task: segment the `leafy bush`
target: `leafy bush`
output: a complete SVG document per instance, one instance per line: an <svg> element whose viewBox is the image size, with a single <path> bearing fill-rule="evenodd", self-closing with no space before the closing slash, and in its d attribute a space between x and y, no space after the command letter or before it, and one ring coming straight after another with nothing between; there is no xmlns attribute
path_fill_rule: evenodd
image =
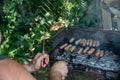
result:
<svg viewBox="0 0 120 80"><path fill-rule="evenodd" d="M96 16L91 16L91 13L88 13L87 9L89 6L91 0L5 0L1 2L3 3L2 9L3 15L1 12L0 14L2 14L2 23L0 24L0 28L3 36L2 37L2 44L0 50L1 51L0 54L2 55L6 55L10 57L19 61L19 62L26 63L30 59L38 52L42 52L43 44L44 39L46 42L45 47L45 51L46 49L48 53L51 48L51 39L52 37L57 31L54 30L58 30L63 27L68 27L68 25L78 25L82 27L85 26L91 27L89 26L95 26Z"/></svg>

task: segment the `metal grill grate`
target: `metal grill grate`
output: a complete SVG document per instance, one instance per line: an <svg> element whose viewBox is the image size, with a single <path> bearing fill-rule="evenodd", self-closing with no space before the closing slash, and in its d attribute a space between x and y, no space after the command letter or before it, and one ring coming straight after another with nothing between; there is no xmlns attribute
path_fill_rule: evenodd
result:
<svg viewBox="0 0 120 80"><path fill-rule="evenodd" d="M115 32L116 31L106 31L94 29L84 29L76 27L70 27L66 29L64 29L57 34L53 39L54 44L53 42L54 47L50 55L52 61L61 60L67 61L72 67L71 69L75 70L79 72L86 73L96 73L96 75L101 75L105 77L103 78L109 78L109 80L116 78L118 78L115 76L118 76L120 68L120 61L119 52L116 53L116 51L120 46L118 46L120 42L120 40L119 42L120 36L117 36L117 38L112 37L115 36L120 33L119 31ZM117 48L116 46L117 44Z"/></svg>

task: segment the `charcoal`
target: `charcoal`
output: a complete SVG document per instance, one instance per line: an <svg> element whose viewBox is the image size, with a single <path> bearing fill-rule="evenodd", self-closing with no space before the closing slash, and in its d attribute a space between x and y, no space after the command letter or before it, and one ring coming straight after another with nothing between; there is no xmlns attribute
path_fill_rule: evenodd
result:
<svg viewBox="0 0 120 80"><path fill-rule="evenodd" d="M116 55L111 55L107 54L108 52L107 50L107 53L105 53L104 57L100 58L98 58L94 56L89 59L88 58L89 55L85 54L75 56L77 57L73 59L72 60L73 64L74 63L86 65L98 68L105 70L117 71L120 70L120 63L116 62L116 59L118 59ZM70 61L70 58L69 59Z"/></svg>
<svg viewBox="0 0 120 80"><path fill-rule="evenodd" d="M73 28L68 28L67 31L64 29L56 35L53 41L53 42L56 41L57 42L52 45L55 47L50 54L50 58L53 60L63 61L67 61L73 71L81 72L86 74L88 73L92 74L92 73L99 77L99 78L107 80L117 80L120 73L119 70L120 72L120 36L118 35L120 32L108 31L92 29L84 29L72 27ZM65 48L61 48L59 47L65 44L67 44L75 47L74 50L71 50L71 48L66 49L66 46ZM99 52L103 51L102 57L101 55L100 57L100 52L96 57L97 50L99 50ZM88 54L87 52L92 49L94 49L95 50L91 52L93 53ZM82 47L82 52L81 50L79 54L78 52ZM59 40L58 37L59 38L60 38L60 42ZM117 35L117 37L114 36ZM86 50L86 51L83 50L87 49ZM65 35L62 34L64 33ZM63 36L61 37L59 36Z"/></svg>

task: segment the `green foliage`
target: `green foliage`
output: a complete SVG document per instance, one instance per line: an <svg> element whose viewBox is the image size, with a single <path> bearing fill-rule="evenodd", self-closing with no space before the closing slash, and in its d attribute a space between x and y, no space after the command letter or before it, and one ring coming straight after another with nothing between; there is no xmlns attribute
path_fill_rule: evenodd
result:
<svg viewBox="0 0 120 80"><path fill-rule="evenodd" d="M64 13L64 17L61 18L66 22L64 23L68 26L69 25L75 26L73 25L84 27L96 27L97 15L96 10L96 6L97 4L90 5L94 2L90 0L65 0L63 4L64 4L65 8L64 6L65 10Z"/></svg>
<svg viewBox="0 0 120 80"><path fill-rule="evenodd" d="M2 43L0 47L0 55L4 55L9 56L9 57L14 59L18 62L23 64L27 64L33 57L37 52L42 52L44 39L45 39L45 48L46 52L49 52L51 50L52 46L51 39L54 34L62 27L68 27L68 25L77 25L82 27L86 26L91 27L91 26L95 26L96 18L95 13L95 15L91 15L93 14L95 9L93 9L93 11L90 9L88 10L91 0L3 0L2 2L1 0L3 6L1 6L0 7L1 11L2 10L2 14L0 10L0 15L2 15L2 22L0 25L0 30L2 34ZM47 72L45 72L41 74L40 73L38 77L37 76L35 73L37 80L46 79L46 78L48 75L48 69ZM72 77L68 76L67 79L71 78ZM58 30L56 31L52 31L54 30Z"/></svg>
<svg viewBox="0 0 120 80"><path fill-rule="evenodd" d="M50 31L55 29L56 28L58 30L62 27L68 27L68 25L78 25L82 27L85 26L91 27L89 26L95 26L96 16L91 16L92 12L90 13L89 14L87 10L89 7L89 3L90 5L91 0L4 0L3 3L2 9L3 11L2 24L0 24L0 28L2 33L2 44L0 50L1 51L0 54L2 55L6 55L17 60L18 62L22 63L26 63L31 58L38 52L42 52L43 42L44 38L46 42L45 47L45 51L46 49L48 53L51 49L51 40L52 36L58 31Z"/></svg>
<svg viewBox="0 0 120 80"><path fill-rule="evenodd" d="M34 0L36 1L30 0L4 0L3 3L4 3L3 7L3 11L4 15L2 21L3 19L3 23L0 26L0 27L2 34L2 44L0 50L1 51L0 54L2 55L6 55L12 58L17 59L17 57L21 58L22 60L18 59L18 60L20 63L23 59L25 59L24 62L27 59L31 58L38 52L42 52L43 43L42 43L44 39L48 42L47 43L46 45L50 47L46 47L46 50L49 51L51 45L48 43L50 43L50 39L49 39L51 36L50 25L51 27L53 23L55 20L56 22L59 16L60 16L62 11L61 8L63 6L61 1L57 1L57 2L53 0ZM55 3L52 3L53 2Z"/></svg>

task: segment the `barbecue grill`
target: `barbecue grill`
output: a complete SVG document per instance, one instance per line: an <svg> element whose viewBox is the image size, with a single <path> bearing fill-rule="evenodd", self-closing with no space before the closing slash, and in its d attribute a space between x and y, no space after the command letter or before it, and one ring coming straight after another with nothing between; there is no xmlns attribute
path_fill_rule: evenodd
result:
<svg viewBox="0 0 120 80"><path fill-rule="evenodd" d="M104 30L89 28L84 28L76 27L70 26L72 27L64 28L57 33L53 38L53 49L49 52L51 63L52 64L57 61L67 61L68 63L68 67L69 71L72 71L85 74L88 75L95 76L100 79L105 80L118 80L120 75L120 38L120 31Z"/></svg>

